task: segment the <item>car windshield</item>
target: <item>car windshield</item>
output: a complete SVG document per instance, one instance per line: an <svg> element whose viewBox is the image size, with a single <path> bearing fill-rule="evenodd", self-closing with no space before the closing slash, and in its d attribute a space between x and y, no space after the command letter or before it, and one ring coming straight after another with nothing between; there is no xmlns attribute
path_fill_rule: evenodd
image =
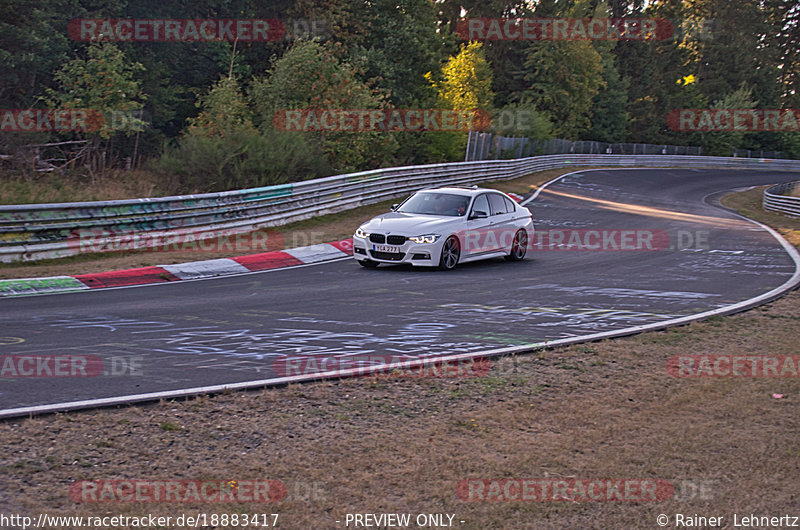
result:
<svg viewBox="0 0 800 530"><path fill-rule="evenodd" d="M396 211L406 213L449 216L462 216L466 213L469 202L468 196L447 193L431 192L420 192L412 196L400 205Z"/></svg>

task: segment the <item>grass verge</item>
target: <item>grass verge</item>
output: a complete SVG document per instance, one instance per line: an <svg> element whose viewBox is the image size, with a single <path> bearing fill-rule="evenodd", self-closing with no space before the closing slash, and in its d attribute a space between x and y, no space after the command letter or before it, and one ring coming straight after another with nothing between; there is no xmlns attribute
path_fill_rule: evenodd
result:
<svg viewBox="0 0 800 530"><path fill-rule="evenodd" d="M133 199L144 197L168 196L175 183L164 181L152 172L140 170L132 171L115 170L104 176L93 180L89 177L70 174L41 173L32 176L28 175L3 174L0 178L0 204L21 204L54 203Z"/></svg>
<svg viewBox="0 0 800 530"><path fill-rule="evenodd" d="M728 194L721 199L722 205L735 211L747 217L772 227L791 243L796 246L800 246L800 218L794 218L778 213L766 211L762 207L763 192L768 186L760 186L741 192Z"/></svg>

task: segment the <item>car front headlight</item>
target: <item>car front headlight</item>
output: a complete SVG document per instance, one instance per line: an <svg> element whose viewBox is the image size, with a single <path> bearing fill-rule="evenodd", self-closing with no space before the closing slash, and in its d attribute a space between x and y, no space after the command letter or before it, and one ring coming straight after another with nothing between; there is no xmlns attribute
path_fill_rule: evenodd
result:
<svg viewBox="0 0 800 530"><path fill-rule="evenodd" d="M416 243L421 244L431 244L437 241L441 236L438 234L427 234L423 235L410 237L408 239Z"/></svg>
<svg viewBox="0 0 800 530"><path fill-rule="evenodd" d="M363 239L369 238L369 234L360 227L355 231L355 237Z"/></svg>

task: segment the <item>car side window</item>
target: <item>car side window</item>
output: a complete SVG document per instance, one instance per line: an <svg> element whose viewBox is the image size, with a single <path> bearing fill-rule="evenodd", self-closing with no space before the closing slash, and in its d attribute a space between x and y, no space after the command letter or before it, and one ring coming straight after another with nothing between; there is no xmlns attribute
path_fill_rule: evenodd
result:
<svg viewBox="0 0 800 530"><path fill-rule="evenodd" d="M488 200L486 194L480 194L474 201L472 209L472 215L477 211L483 211L487 216L490 215L490 209Z"/></svg>
<svg viewBox="0 0 800 530"><path fill-rule="evenodd" d="M516 207L514 203L508 198L504 196L504 201L506 202L507 210L507 212L512 213L516 211Z"/></svg>
<svg viewBox="0 0 800 530"><path fill-rule="evenodd" d="M489 201L491 208L491 215L496 215L503 214L507 213L507 208L503 196L493 193L489 195Z"/></svg>

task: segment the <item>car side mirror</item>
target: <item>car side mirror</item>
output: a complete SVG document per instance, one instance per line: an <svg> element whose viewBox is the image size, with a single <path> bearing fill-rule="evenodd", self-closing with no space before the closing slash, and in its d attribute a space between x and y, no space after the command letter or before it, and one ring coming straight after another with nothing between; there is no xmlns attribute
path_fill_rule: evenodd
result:
<svg viewBox="0 0 800 530"><path fill-rule="evenodd" d="M396 203L391 206L391 211L395 211L398 207L399 205L400 204Z"/></svg>
<svg viewBox="0 0 800 530"><path fill-rule="evenodd" d="M488 218L488 214L486 212L479 210L475 210L470 217L470 219L477 219Z"/></svg>

